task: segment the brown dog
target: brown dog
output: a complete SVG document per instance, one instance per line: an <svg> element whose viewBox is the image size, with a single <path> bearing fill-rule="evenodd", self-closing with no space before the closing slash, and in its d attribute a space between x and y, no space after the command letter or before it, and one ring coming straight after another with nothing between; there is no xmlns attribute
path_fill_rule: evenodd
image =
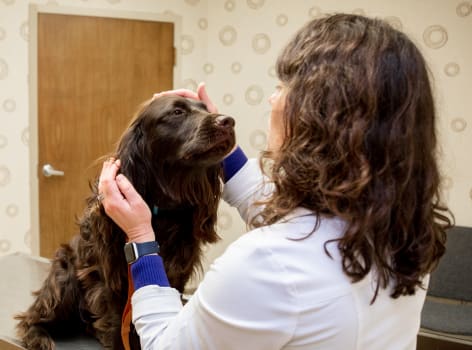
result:
<svg viewBox="0 0 472 350"><path fill-rule="evenodd" d="M215 229L217 210L221 192L222 159L234 146L234 120L230 117L209 113L203 103L176 96L165 96L147 102L143 105L122 137L113 157L121 159L120 172L128 177L149 206L155 211L152 222L171 286L182 292L187 281L201 266L203 246L218 239ZM79 233L56 251L49 274L40 290L34 293L36 299L27 311L15 317L19 320L16 331L27 349L54 349L53 338L78 330L93 335L106 349L124 349L120 333L122 316L128 297L128 269L123 252L126 236L106 214L97 199L97 182L95 182L85 210L79 221ZM134 332L130 336L131 349L139 349L139 340Z"/></svg>

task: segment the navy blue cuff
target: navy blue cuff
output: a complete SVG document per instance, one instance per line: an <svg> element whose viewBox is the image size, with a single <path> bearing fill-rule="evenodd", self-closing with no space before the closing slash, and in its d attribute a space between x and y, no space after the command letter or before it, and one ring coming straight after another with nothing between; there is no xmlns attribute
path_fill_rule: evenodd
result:
<svg viewBox="0 0 472 350"><path fill-rule="evenodd" d="M224 180L225 183L231 179L244 165L247 162L248 158L239 146L235 150L223 160L223 164Z"/></svg>
<svg viewBox="0 0 472 350"><path fill-rule="evenodd" d="M159 255L146 255L141 257L135 262L131 266L131 273L135 290L147 285L157 285L165 287L170 286L164 267L162 259Z"/></svg>

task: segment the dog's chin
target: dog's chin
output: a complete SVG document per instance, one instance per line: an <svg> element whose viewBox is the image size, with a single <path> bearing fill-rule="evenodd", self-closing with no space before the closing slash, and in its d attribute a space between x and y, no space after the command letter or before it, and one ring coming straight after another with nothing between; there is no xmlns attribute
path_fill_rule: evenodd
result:
<svg viewBox="0 0 472 350"><path fill-rule="evenodd" d="M216 164L221 162L231 151L235 145L235 141L234 137L230 137L221 139L214 143L210 145L205 145L205 147L193 149L191 152L185 154L183 158L184 160L208 164Z"/></svg>

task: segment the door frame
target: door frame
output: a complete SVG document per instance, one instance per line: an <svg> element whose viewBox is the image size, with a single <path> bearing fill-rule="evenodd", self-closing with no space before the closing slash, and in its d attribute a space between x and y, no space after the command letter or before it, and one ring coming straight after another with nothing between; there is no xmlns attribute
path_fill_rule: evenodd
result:
<svg viewBox="0 0 472 350"><path fill-rule="evenodd" d="M38 138L38 47L37 39L38 37L38 16L43 13L50 14L85 16L138 20L162 22L169 22L174 24L174 45L175 55L173 77L173 83L174 87L179 85L180 81L181 58L180 51L180 43L182 24L182 17L169 12L161 13L126 11L121 11L105 9L101 9L43 5L29 4L29 55L28 59L29 73L29 124L30 136L29 140L30 150L29 164L30 172L30 219L31 251L32 255L40 255L39 210L39 174L38 153L39 149Z"/></svg>

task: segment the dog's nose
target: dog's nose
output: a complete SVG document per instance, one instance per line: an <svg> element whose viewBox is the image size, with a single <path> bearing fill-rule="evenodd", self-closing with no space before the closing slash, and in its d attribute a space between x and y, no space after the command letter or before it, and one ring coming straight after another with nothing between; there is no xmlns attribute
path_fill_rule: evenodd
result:
<svg viewBox="0 0 472 350"><path fill-rule="evenodd" d="M235 123L234 119L231 117L223 115L219 115L216 119L216 124L225 128L230 128L234 127Z"/></svg>

